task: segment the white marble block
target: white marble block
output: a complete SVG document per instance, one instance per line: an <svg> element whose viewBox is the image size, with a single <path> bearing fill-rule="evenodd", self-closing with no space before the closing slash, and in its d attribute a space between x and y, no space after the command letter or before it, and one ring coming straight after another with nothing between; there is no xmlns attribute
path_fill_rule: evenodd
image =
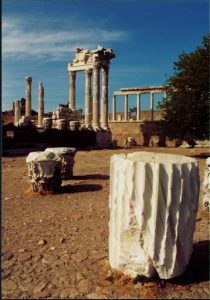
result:
<svg viewBox="0 0 210 300"><path fill-rule="evenodd" d="M203 190L203 207L205 211L210 212L210 158L209 156L206 160L205 168L204 173Z"/></svg>
<svg viewBox="0 0 210 300"><path fill-rule="evenodd" d="M31 183L33 191L45 194L49 192L57 192L61 186L62 180L61 175L62 163L62 159L57 154L50 152L39 151L35 152L30 152L26 159L28 167L28 173L29 179Z"/></svg>
<svg viewBox="0 0 210 300"><path fill-rule="evenodd" d="M72 178L73 177L73 173L74 159L77 149L76 148L62 147L55 147L51 148L47 148L46 147L45 152L52 152L59 156L61 156L60 157L62 161L62 168L61 173L62 179L67 180Z"/></svg>
<svg viewBox="0 0 210 300"><path fill-rule="evenodd" d="M199 193L199 172L198 163L195 159L185 156L166 154L162 154L151 152L137 152L128 154L116 154L111 157L110 170L110 187L109 206L110 210L109 233L109 260L112 268L132 277L139 275L143 275L147 277L153 277L157 272L161 279L169 279L180 275L184 272L192 254L193 246L193 234L195 229L196 215L198 207Z"/></svg>

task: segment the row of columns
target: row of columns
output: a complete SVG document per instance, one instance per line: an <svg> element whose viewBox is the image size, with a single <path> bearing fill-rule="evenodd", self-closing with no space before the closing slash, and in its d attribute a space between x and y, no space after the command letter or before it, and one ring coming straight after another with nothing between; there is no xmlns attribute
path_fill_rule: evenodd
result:
<svg viewBox="0 0 210 300"><path fill-rule="evenodd" d="M140 121L141 103L141 94L143 93L136 94L137 98L136 99L136 105L137 109L136 120L139 121ZM150 92L150 120L153 121L154 119L154 96L155 92ZM128 98L129 94L125 94L124 97L124 121L128 121ZM118 95L113 95L112 108L112 120L115 121L116 121L116 96ZM166 94L164 91L164 98L166 98Z"/></svg>
<svg viewBox="0 0 210 300"><path fill-rule="evenodd" d="M26 98L25 107L25 117L30 118L31 118L31 104L32 96L31 98L32 84L32 78L27 76L25 78L25 85L26 83L25 92L25 100ZM40 83L39 81L38 92L38 127L42 127L42 124L44 116L44 88L41 81ZM21 117L21 102L18 100L17 99L14 103L14 121L15 125L17 125Z"/></svg>
<svg viewBox="0 0 210 300"><path fill-rule="evenodd" d="M108 77L109 65L103 66L99 64L95 64L93 69L86 69L85 72L85 128L93 128L94 130L98 130L102 129L107 130L108 128ZM76 77L76 71L70 71L69 74L69 108L75 111ZM102 87L101 92L102 90L101 101L101 115L100 112L100 70L102 70ZM92 77L92 72L93 74L93 96L92 93L91 85Z"/></svg>

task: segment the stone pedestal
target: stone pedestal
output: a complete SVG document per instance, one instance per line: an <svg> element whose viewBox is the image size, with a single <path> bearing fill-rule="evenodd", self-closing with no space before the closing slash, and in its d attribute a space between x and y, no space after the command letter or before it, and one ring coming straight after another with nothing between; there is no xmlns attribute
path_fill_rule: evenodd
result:
<svg viewBox="0 0 210 300"><path fill-rule="evenodd" d="M42 123L44 129L52 129L52 118L45 117L47 118L43 118Z"/></svg>
<svg viewBox="0 0 210 300"><path fill-rule="evenodd" d="M110 194L109 203L110 211L109 234L109 258L111 267L134 278L137 274L151 277L157 273L161 279L169 279L180 275L184 272L192 254L193 246L193 235L195 227L199 196L199 173L198 164L195 159L183 156L166 154L162 154L151 152L134 152L136 153L114 155L111 157L110 174Z"/></svg>
<svg viewBox="0 0 210 300"><path fill-rule="evenodd" d="M61 158L62 162L62 168L61 173L62 179L67 180L72 178L73 177L73 173L74 159L77 149L75 148L59 147L55 147L53 148L47 148L46 147L45 152L53 153L57 155Z"/></svg>
<svg viewBox="0 0 210 300"><path fill-rule="evenodd" d="M55 122L57 122L57 129L61 130L65 130L66 128L66 120L64 119L59 119Z"/></svg>
<svg viewBox="0 0 210 300"><path fill-rule="evenodd" d="M62 161L61 157L54 153L50 152L39 151L37 152L32 152L27 156L26 160L28 167L28 175L34 192L39 192L40 194L44 194L53 193L59 191L62 182L61 173L62 165Z"/></svg>
<svg viewBox="0 0 210 300"><path fill-rule="evenodd" d="M80 126L79 122L77 121L70 121L69 124L69 129L72 131L78 131Z"/></svg>

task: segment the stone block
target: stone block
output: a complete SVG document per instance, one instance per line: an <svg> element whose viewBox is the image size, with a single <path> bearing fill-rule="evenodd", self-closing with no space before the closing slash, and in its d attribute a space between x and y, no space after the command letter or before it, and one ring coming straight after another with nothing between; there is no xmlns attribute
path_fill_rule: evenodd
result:
<svg viewBox="0 0 210 300"><path fill-rule="evenodd" d="M157 273L161 279L167 279L179 276L183 273L190 259L193 249L193 240L199 196L199 173L198 162L194 159L189 157L177 155L154 153L156 152L137 152L128 154L116 154L111 157L110 168L110 187L109 206L110 210L109 233L109 258L111 267L114 269L132 277L139 275L143 275L149 277L153 277Z"/></svg>
<svg viewBox="0 0 210 300"><path fill-rule="evenodd" d="M46 147L45 152L49 152L53 153L57 155L61 158L62 164L62 168L61 173L62 179L67 180L72 178L73 177L73 173L74 159L77 149L76 148L60 147L55 147L51 148L47 148Z"/></svg>
<svg viewBox="0 0 210 300"><path fill-rule="evenodd" d="M62 182L61 173L62 165L62 161L61 157L56 154L51 152L38 151L36 152L30 152L26 159L28 167L28 175L34 192L38 192L44 194L49 193L53 193L58 191L60 187Z"/></svg>

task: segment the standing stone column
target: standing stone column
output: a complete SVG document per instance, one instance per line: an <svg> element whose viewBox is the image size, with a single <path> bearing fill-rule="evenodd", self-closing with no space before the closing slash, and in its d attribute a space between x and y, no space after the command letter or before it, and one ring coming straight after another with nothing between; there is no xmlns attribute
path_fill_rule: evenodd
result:
<svg viewBox="0 0 210 300"><path fill-rule="evenodd" d="M75 94L76 88L75 90L76 82L76 71L70 71L69 74L69 108L73 110L75 110Z"/></svg>
<svg viewBox="0 0 210 300"><path fill-rule="evenodd" d="M152 91L150 94L150 120L153 121L154 117L154 94Z"/></svg>
<svg viewBox="0 0 210 300"><path fill-rule="evenodd" d="M116 95L113 95L112 106L112 120L115 121L116 121Z"/></svg>
<svg viewBox="0 0 210 300"><path fill-rule="evenodd" d="M87 69L85 72L85 127L87 128L91 128L91 79L92 71L91 69Z"/></svg>
<svg viewBox="0 0 210 300"><path fill-rule="evenodd" d="M21 104L19 100L16 100L14 103L14 122L15 126L17 126L19 121L21 117L21 108L20 104Z"/></svg>
<svg viewBox="0 0 210 300"><path fill-rule="evenodd" d="M125 95L124 104L124 120L127 121L128 121L128 95Z"/></svg>
<svg viewBox="0 0 210 300"><path fill-rule="evenodd" d="M140 119L140 113L141 107L141 103L140 100L141 102L140 96L141 98L141 94L137 94L137 109L136 120L139 121Z"/></svg>
<svg viewBox="0 0 210 300"><path fill-rule="evenodd" d="M38 94L38 127L42 127L43 124L42 124L44 116L44 88L41 81L40 83L39 81Z"/></svg>
<svg viewBox="0 0 210 300"><path fill-rule="evenodd" d="M163 92L163 97L166 102L167 100L167 93L165 92Z"/></svg>
<svg viewBox="0 0 210 300"><path fill-rule="evenodd" d="M26 96L25 111L25 116L30 118L31 116L31 88L32 78L27 76L25 78L26 86L26 90L25 92Z"/></svg>
<svg viewBox="0 0 210 300"><path fill-rule="evenodd" d="M100 129L99 124L99 107L100 89L100 66L99 64L95 64L93 70L93 125L92 123L94 130L98 130Z"/></svg>
<svg viewBox="0 0 210 300"><path fill-rule="evenodd" d="M104 130L108 130L108 75L109 67L108 65L102 68L102 91L101 108L101 126Z"/></svg>

